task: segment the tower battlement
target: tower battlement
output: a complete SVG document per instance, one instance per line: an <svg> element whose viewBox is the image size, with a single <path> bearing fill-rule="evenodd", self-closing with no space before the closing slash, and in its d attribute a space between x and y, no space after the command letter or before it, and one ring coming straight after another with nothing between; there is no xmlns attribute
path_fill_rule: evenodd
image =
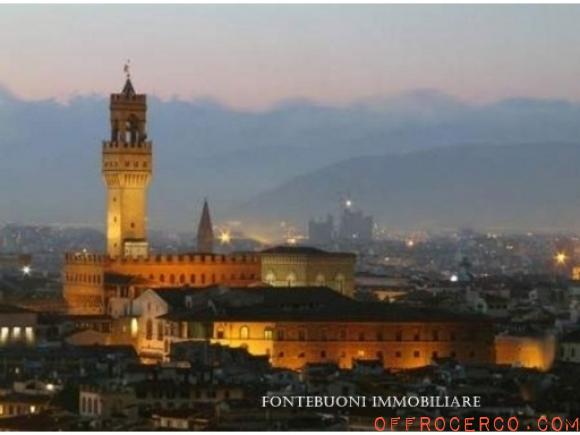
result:
<svg viewBox="0 0 580 435"><path fill-rule="evenodd" d="M152 141L144 141L137 143L130 143L118 141L102 141L102 145L103 151L115 152L127 152L127 150L132 150L132 152L150 152L152 149Z"/></svg>
<svg viewBox="0 0 580 435"><path fill-rule="evenodd" d="M118 258L103 254L81 253L65 253L65 264L70 265L95 265L99 266L116 264L131 265L163 265L196 264L220 264L224 265L245 264L260 264L260 258L259 254L247 253L221 254L161 254L155 255L131 257L122 257Z"/></svg>
<svg viewBox="0 0 580 435"><path fill-rule="evenodd" d="M120 94L111 94L110 99L111 103L125 102L129 102L129 103L146 105L147 98L145 94L128 94L122 93Z"/></svg>

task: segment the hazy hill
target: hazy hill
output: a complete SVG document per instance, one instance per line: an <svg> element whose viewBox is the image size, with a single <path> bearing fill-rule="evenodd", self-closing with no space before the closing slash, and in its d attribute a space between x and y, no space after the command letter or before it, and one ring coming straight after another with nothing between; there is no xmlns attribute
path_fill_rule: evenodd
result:
<svg viewBox="0 0 580 435"><path fill-rule="evenodd" d="M260 112L234 110L212 101L162 101L150 97L150 137L154 140L155 164L151 194L149 219L151 227L189 229L197 218L203 197L208 195L216 220L236 219L236 206L293 178L354 157L428 149L457 144L473 145L533 142L572 142L580 137L580 105L563 101L514 99L481 106L470 105L434 91L417 91L397 96L360 101L344 107L329 107L305 101L287 102ZM109 136L107 99L95 96L78 97L66 104L49 101L23 101L0 88L0 222L14 221L26 223L76 223L101 225L103 221L104 190L100 174L100 141ZM343 187L335 186L334 192L342 191Z"/></svg>
<svg viewBox="0 0 580 435"><path fill-rule="evenodd" d="M353 158L294 179L270 191L257 196L232 213L244 216L247 222L279 222L284 220L305 226L309 216L323 216L329 211L336 212L341 193L350 193L356 205L375 215L378 221L392 228L418 229L440 229L464 227L517 230L536 229L552 230L565 229L580 231L580 145L543 143L506 146L492 146L448 147L404 154Z"/></svg>

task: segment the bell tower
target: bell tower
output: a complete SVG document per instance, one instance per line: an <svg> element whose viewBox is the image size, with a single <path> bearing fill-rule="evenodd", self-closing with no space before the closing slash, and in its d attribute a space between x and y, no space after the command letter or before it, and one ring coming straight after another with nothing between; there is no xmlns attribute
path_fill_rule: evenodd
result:
<svg viewBox="0 0 580 435"><path fill-rule="evenodd" d="M146 114L147 108L146 95L136 93L132 84L127 64L125 70L127 77L124 87L120 93L110 94L110 114L111 134L110 141L103 141L102 158L102 172L107 191L106 229L107 235L107 253L112 258L148 256L147 229L147 190L152 174L152 143L147 140L146 125Z"/></svg>

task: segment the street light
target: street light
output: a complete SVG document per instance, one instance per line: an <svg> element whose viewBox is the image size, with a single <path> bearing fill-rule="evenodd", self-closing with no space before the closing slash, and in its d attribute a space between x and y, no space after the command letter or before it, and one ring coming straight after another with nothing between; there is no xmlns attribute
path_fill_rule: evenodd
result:
<svg viewBox="0 0 580 435"><path fill-rule="evenodd" d="M567 256L564 252L560 252L556 254L555 257L556 264L560 265L564 265L567 261L568 257Z"/></svg>

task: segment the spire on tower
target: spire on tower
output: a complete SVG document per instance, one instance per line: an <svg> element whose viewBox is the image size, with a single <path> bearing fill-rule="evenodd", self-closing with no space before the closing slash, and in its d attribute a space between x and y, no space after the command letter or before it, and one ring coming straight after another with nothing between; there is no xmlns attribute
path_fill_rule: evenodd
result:
<svg viewBox="0 0 580 435"><path fill-rule="evenodd" d="M124 66L123 71L125 72L126 76L126 81L124 87L122 91L122 94L128 97L130 97L136 95L136 93L133 86L131 81L130 64L130 60L127 60L127 61Z"/></svg>
<svg viewBox="0 0 580 435"><path fill-rule="evenodd" d="M197 252L212 253L213 249L214 238L213 229L207 199L204 199L204 203L202 212L198 227L197 236Z"/></svg>

